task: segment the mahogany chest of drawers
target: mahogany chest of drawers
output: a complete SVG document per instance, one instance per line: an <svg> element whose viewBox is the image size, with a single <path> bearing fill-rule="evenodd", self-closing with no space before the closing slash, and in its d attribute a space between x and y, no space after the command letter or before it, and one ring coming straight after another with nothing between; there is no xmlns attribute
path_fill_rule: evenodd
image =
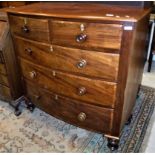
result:
<svg viewBox="0 0 155 155"><path fill-rule="evenodd" d="M102 133L110 139L108 145L113 148L117 147L117 143L119 139L121 129L129 117L135 102L139 86L141 81L144 63L145 47L145 42L147 27L149 16L149 9L140 9L115 7L99 4L65 3L40 3L21 7L12 10L8 12L10 26L18 61L21 71L21 76L25 90L25 96L34 104L50 114L54 116L77 126Z"/></svg>

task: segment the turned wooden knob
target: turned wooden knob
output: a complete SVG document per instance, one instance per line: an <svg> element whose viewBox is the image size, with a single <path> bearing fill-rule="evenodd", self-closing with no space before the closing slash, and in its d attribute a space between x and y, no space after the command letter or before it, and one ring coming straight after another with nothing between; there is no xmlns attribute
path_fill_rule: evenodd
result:
<svg viewBox="0 0 155 155"><path fill-rule="evenodd" d="M26 48L25 51L30 55L32 55L32 51L31 48Z"/></svg>
<svg viewBox="0 0 155 155"><path fill-rule="evenodd" d="M78 94L81 96L85 94L86 92L86 88L84 87L80 87L78 90Z"/></svg>
<svg viewBox="0 0 155 155"><path fill-rule="evenodd" d="M83 59L81 60L77 63L77 68L84 68L86 66L87 62L87 61Z"/></svg>
<svg viewBox="0 0 155 155"><path fill-rule="evenodd" d="M78 114L78 120L82 122L83 120L84 122L86 118L86 114L83 112L82 112Z"/></svg>
<svg viewBox="0 0 155 155"><path fill-rule="evenodd" d="M35 78L37 74L36 73L35 71L31 71L30 73L29 71L29 75L33 80Z"/></svg>
<svg viewBox="0 0 155 155"><path fill-rule="evenodd" d="M87 39L87 35L85 34L80 34L76 36L76 42L81 43L86 41Z"/></svg>
<svg viewBox="0 0 155 155"><path fill-rule="evenodd" d="M30 31L28 27L28 26L25 25L21 27L21 28L24 33L28 33Z"/></svg>

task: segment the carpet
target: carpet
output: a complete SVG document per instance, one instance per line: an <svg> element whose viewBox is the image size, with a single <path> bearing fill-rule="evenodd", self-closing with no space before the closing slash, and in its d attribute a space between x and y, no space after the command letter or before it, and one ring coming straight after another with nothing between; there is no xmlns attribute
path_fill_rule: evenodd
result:
<svg viewBox="0 0 155 155"><path fill-rule="evenodd" d="M15 153L23 152L27 153L31 152L33 153L38 152L44 153L53 152L57 153L70 152L90 153L94 152L99 153L107 153L111 151L107 147L107 140L99 134L82 129L66 123L51 116L37 108L35 109L33 113L29 112L23 105L23 112L18 118L14 115L12 107L8 103L0 101L0 152ZM155 103L155 89L144 86L142 86L139 93L139 97L136 102L135 106L133 110L133 119L129 125L125 125L121 133L120 143L119 148L116 152L140 152L142 144L146 131L151 115L152 115Z"/></svg>

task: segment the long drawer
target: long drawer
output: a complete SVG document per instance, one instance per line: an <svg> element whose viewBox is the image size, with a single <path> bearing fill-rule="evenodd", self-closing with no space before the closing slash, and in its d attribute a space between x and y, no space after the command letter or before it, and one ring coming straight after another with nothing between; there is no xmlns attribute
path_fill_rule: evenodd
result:
<svg viewBox="0 0 155 155"><path fill-rule="evenodd" d="M9 17L10 27L13 34L17 35L34 40L39 41L45 42L49 43L50 42L49 33L48 20L46 19L40 19L21 16L17 16L11 15Z"/></svg>
<svg viewBox="0 0 155 155"><path fill-rule="evenodd" d="M80 48L98 50L109 49L113 49L114 51L112 52L118 52L121 46L122 30L122 25L114 24L108 24L84 22L63 21L60 20L51 20L50 24L52 43L54 44L72 47L76 47Z"/></svg>
<svg viewBox="0 0 155 155"><path fill-rule="evenodd" d="M63 120L73 124L77 126L83 127L87 129L96 130L103 133L108 133L111 131L113 118L113 110L99 107L91 105L84 104L80 102L56 95L41 88L29 81L25 81L26 83L27 94L31 101L37 105L39 107L53 116L57 117Z"/></svg>
<svg viewBox="0 0 155 155"><path fill-rule="evenodd" d="M100 52L96 52L92 51L84 50L69 48L58 46L50 46L50 44L45 44L24 39L20 38L22 37L14 37L16 48L19 56L20 56L26 59L49 68L74 73L81 74L92 77L103 78L112 81L116 81L117 79L118 70L119 58L119 54L106 53Z"/></svg>
<svg viewBox="0 0 155 155"><path fill-rule="evenodd" d="M28 79L41 86L41 87L56 93L76 99L83 101L92 103L108 107L114 107L115 102L116 98L116 88L117 84L115 83L98 80L91 79L73 75L69 74L68 74L54 70L53 71L37 65L31 63L23 59L20 59L20 63L23 75L26 79Z"/></svg>

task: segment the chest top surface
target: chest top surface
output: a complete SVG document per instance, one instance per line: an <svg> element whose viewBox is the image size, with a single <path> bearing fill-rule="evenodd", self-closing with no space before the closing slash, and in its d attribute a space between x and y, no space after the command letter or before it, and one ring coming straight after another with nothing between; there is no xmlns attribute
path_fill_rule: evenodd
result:
<svg viewBox="0 0 155 155"><path fill-rule="evenodd" d="M25 6L22 6L17 8L13 8L6 10L10 13L20 14L25 15L34 15L50 17L63 18L85 19L96 20L105 20L109 21L126 22L126 21L131 22L135 22L139 20L144 16L150 12L150 9L138 9L133 7L115 6L102 4L86 3L60 2L43 2L41 3L37 3Z"/></svg>

